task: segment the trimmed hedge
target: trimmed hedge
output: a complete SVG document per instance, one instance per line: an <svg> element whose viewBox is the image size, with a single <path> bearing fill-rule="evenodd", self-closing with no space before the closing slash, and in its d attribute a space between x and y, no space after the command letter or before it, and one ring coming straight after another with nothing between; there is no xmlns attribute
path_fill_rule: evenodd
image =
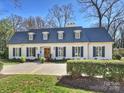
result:
<svg viewBox="0 0 124 93"><path fill-rule="evenodd" d="M118 60L68 60L67 63L67 73L71 75L76 78L80 76L82 75L80 74L85 74L91 77L98 76L103 76L103 78L116 81L120 81L124 80L124 62L122 62Z"/></svg>
<svg viewBox="0 0 124 93"><path fill-rule="evenodd" d="M2 62L1 64L0 62L0 72L2 70L3 66Z"/></svg>

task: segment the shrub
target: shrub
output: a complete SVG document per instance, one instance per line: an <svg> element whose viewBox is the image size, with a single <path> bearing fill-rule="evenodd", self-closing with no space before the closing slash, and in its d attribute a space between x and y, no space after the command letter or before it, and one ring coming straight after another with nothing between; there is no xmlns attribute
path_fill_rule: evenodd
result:
<svg viewBox="0 0 124 93"><path fill-rule="evenodd" d="M0 51L0 58L3 59L7 59L8 57L8 49L7 49L3 51Z"/></svg>
<svg viewBox="0 0 124 93"><path fill-rule="evenodd" d="M66 63L67 61L67 59L58 59L60 60L56 59L51 59L50 62L57 63Z"/></svg>
<svg viewBox="0 0 124 93"><path fill-rule="evenodd" d="M120 60L121 59L121 55L117 54L115 54L114 56L113 54L113 59L116 60Z"/></svg>
<svg viewBox="0 0 124 93"><path fill-rule="evenodd" d="M2 62L1 64L0 62L0 72L2 70L3 66Z"/></svg>
<svg viewBox="0 0 124 93"><path fill-rule="evenodd" d="M21 57L21 61L22 63L26 62L26 57L24 56Z"/></svg>
<svg viewBox="0 0 124 93"><path fill-rule="evenodd" d="M41 63L44 63L45 62L45 58L44 57L40 57L39 59Z"/></svg>
<svg viewBox="0 0 124 93"><path fill-rule="evenodd" d="M120 61L116 60L68 60L67 63L67 73L68 73L73 77L77 77L82 74L85 74L91 77L98 76L103 76L103 78L116 81L122 81L124 78L124 63Z"/></svg>

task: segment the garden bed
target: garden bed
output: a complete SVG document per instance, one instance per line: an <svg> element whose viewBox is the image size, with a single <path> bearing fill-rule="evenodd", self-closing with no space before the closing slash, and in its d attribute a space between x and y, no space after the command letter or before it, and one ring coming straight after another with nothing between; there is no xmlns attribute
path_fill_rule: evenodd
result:
<svg viewBox="0 0 124 93"><path fill-rule="evenodd" d="M79 89L91 90L93 91L107 93L124 93L124 82L115 82L103 79L104 78L96 78L86 77L82 77L82 76L76 79L74 79L70 76L65 76L61 77L61 78L58 83L59 84L63 86L74 88Z"/></svg>

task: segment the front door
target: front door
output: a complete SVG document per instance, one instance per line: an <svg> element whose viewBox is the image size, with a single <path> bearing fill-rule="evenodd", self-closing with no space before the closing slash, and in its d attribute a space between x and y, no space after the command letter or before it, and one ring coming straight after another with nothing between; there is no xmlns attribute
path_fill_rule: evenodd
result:
<svg viewBox="0 0 124 93"><path fill-rule="evenodd" d="M50 58L50 48L44 48L44 57L46 58Z"/></svg>

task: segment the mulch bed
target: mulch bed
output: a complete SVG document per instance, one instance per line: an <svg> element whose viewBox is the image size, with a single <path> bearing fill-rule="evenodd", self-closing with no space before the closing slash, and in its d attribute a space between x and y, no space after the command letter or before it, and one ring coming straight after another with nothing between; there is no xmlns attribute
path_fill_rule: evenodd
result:
<svg viewBox="0 0 124 93"><path fill-rule="evenodd" d="M58 81L57 85L69 87L74 88L81 89L90 90L98 92L109 93L124 93L124 82L117 82L106 80L102 78L98 78L84 77L82 76L76 79L74 79L70 76L65 76L57 78L59 79L59 83Z"/></svg>

